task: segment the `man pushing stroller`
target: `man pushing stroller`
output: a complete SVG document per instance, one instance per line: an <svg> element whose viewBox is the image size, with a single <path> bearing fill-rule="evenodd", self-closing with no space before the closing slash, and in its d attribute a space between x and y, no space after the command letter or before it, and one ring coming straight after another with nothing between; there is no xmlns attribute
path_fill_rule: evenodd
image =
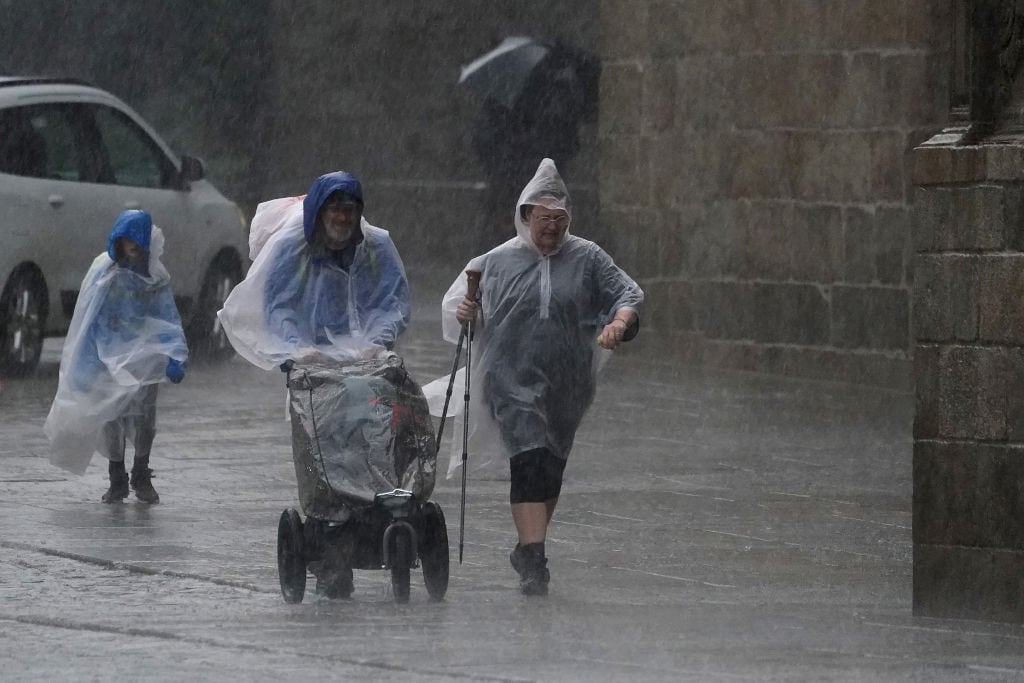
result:
<svg viewBox="0 0 1024 683"><path fill-rule="evenodd" d="M241 356L263 369L288 369L317 364L356 364L385 356L409 322L409 290L403 264L387 231L370 225L363 216L363 192L358 178L341 170L315 179L306 196L275 200L262 204L254 217L250 240L253 263L245 280L234 289L218 315L233 346ZM346 522L350 512L343 506L326 515L328 532L322 555L309 566L317 578L317 593L332 598L348 597L353 590L351 556L354 539ZM308 472L296 452L296 467L301 497ZM302 419L303 404L292 404L293 430ZM320 504L311 497L303 506ZM322 436L313 432L318 447Z"/></svg>

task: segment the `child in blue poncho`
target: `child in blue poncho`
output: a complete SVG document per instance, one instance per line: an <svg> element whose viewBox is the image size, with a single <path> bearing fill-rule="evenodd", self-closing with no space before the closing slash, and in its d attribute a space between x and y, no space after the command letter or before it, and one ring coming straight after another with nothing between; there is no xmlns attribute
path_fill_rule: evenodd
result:
<svg viewBox="0 0 1024 683"><path fill-rule="evenodd" d="M175 384L183 380L188 352L183 330L170 286L170 276L160 260L165 239L146 211L133 210L120 213L110 234L106 251L95 259L83 281L62 355L57 393L44 427L51 445L50 462L78 474L84 473L93 455L97 451L109 459L110 487L101 499L105 503L121 502L133 488L139 501L156 504L160 498L153 486L149 458L155 433L157 384L166 378ZM125 452L128 439L134 445L134 459L130 479L126 469Z"/></svg>

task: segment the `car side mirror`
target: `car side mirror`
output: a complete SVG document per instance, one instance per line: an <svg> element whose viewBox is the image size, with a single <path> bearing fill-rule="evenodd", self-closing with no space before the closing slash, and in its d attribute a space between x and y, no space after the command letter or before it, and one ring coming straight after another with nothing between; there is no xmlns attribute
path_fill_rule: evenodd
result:
<svg viewBox="0 0 1024 683"><path fill-rule="evenodd" d="M205 176L205 167L203 162L198 158L187 155L181 156L181 165L180 174L182 183L185 187L191 182L203 179Z"/></svg>

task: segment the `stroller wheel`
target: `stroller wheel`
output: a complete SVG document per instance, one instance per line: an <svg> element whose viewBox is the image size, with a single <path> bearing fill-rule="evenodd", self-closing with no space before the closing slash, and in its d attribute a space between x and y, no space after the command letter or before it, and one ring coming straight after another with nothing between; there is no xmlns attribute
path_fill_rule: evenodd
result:
<svg viewBox="0 0 1024 683"><path fill-rule="evenodd" d="M283 597L286 602L291 604L300 603L304 595L306 580L306 563L304 551L303 532L303 524L297 511L289 508L283 511L279 520L277 553L280 584Z"/></svg>
<svg viewBox="0 0 1024 683"><path fill-rule="evenodd" d="M410 569L414 560L414 550L412 546L412 539L409 531L400 529L392 536L391 545L391 580L395 603L408 603L410 595Z"/></svg>
<svg viewBox="0 0 1024 683"><path fill-rule="evenodd" d="M444 599L449 584L449 547L447 531L444 515L439 505L433 502L427 502L424 506L424 531L422 535L419 552L422 567L424 582L428 593L433 600L439 601Z"/></svg>

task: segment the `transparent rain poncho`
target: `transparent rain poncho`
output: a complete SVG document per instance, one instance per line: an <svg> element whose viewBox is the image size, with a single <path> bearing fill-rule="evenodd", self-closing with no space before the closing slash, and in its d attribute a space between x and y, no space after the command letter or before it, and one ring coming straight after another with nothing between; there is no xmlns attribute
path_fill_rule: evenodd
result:
<svg viewBox="0 0 1024 683"><path fill-rule="evenodd" d="M434 487L436 446L427 404L419 387L408 374L400 357L391 351L376 358L339 365L295 365L288 378L293 455L300 503L305 515L334 522L345 522L353 513L372 506L376 494L400 488L412 492L417 501L427 501Z"/></svg>
<svg viewBox="0 0 1024 683"><path fill-rule="evenodd" d="M230 294L218 316L234 349L251 363L264 369L273 369L286 361L319 360L351 361L371 357L392 346L409 321L409 291L403 264L388 232L361 219L362 238L347 271L319 252L314 236L316 214L334 187L330 174L319 179L306 197L286 198L260 204L250 232L250 247L255 259L245 279Z"/></svg>
<svg viewBox="0 0 1024 683"><path fill-rule="evenodd" d="M482 271L479 291L481 308L473 344L470 420L472 467L486 465L499 451L507 457L536 448L547 448L562 460L569 456L577 429L594 396L598 369L611 353L597 346L596 337L619 309L638 311L644 297L641 289L597 244L565 232L562 242L551 255L542 255L531 239L528 224L521 219L520 206L540 204L550 209L564 209L572 217L570 196L552 160L544 159L518 199L514 217L517 236L487 253L471 260L442 298L442 322L444 339L457 342L461 328L454 311L468 290L467 268ZM424 388L434 414L439 416L449 377L442 377ZM449 477L461 463L461 416L454 427ZM464 368L456 378L456 388L463 388ZM462 403L456 399L453 412L458 414Z"/></svg>
<svg viewBox="0 0 1024 683"><path fill-rule="evenodd" d="M94 260L83 281L62 353L57 391L43 429L50 442L50 462L77 474L85 473L94 452L102 452L101 431L105 423L124 415L136 406L136 397L143 387L163 381L169 358L183 363L189 354L170 284L170 276L160 260L164 245L163 233L153 225L149 240L148 266L143 273L118 265L113 259L113 246ZM142 238L125 233L138 243L143 244ZM117 235L112 233L111 246Z"/></svg>

